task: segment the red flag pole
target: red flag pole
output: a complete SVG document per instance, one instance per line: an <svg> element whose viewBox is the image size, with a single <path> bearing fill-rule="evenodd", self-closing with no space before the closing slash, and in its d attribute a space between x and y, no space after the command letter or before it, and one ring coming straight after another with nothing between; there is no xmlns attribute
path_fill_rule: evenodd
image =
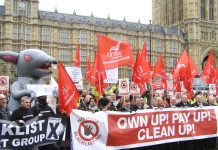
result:
<svg viewBox="0 0 218 150"><path fill-rule="evenodd" d="M99 96L100 96L102 92L101 89L100 76L99 70L98 72L98 76L99 86L100 90L98 91L100 91Z"/></svg>

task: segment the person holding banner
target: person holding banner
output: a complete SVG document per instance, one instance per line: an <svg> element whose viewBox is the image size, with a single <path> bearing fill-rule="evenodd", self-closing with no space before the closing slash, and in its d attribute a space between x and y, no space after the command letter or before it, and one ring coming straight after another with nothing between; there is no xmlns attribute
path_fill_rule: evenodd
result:
<svg viewBox="0 0 218 150"><path fill-rule="evenodd" d="M168 107L169 108L176 108L177 101L175 96L172 96L170 99L170 103Z"/></svg>
<svg viewBox="0 0 218 150"><path fill-rule="evenodd" d="M134 96L134 99L136 103L134 103L136 104L132 106L131 109L133 111L141 110L145 108L143 108L144 105L142 103L142 99L138 96Z"/></svg>
<svg viewBox="0 0 218 150"><path fill-rule="evenodd" d="M56 115L50 106L48 105L47 101L47 97L48 96L45 95L37 97L37 101L36 103L31 109L34 115L34 117L40 115L38 114L42 114L39 116L44 117L54 117Z"/></svg>
<svg viewBox="0 0 218 150"><path fill-rule="evenodd" d="M175 106L179 107L183 108L183 107L187 108L188 107L192 107L192 104L188 102L188 99L186 95L185 94L181 96L181 102L180 102Z"/></svg>
<svg viewBox="0 0 218 150"><path fill-rule="evenodd" d="M34 116L34 115L30 107L31 103L31 98L27 96L23 96L21 99L21 103L19 108L14 111L11 116L11 121L16 121L17 123L21 125L25 125L25 122L35 117Z"/></svg>
<svg viewBox="0 0 218 150"><path fill-rule="evenodd" d="M217 103L214 96L213 95L209 95L208 100L209 107L210 106L217 106Z"/></svg>
<svg viewBox="0 0 218 150"><path fill-rule="evenodd" d="M197 94L195 97L196 101L193 105L195 107L199 107L208 106L208 104L204 102L203 98L202 98L201 94Z"/></svg>
<svg viewBox="0 0 218 150"><path fill-rule="evenodd" d="M10 120L10 116L11 114L7 106L7 98L4 94L0 94L0 119L9 120Z"/></svg>

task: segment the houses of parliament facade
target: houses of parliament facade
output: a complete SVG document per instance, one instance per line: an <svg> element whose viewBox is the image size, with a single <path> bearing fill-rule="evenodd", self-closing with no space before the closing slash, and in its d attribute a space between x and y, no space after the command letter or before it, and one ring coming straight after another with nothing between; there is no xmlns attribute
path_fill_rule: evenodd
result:
<svg viewBox="0 0 218 150"><path fill-rule="evenodd" d="M214 56L215 66L218 67L218 0L152 0L152 12L153 22L155 25L159 25L163 27L175 27L183 31L184 35L185 47L190 55L191 55L197 66L200 71L203 67L208 57L209 51L213 51Z"/></svg>
<svg viewBox="0 0 218 150"><path fill-rule="evenodd" d="M196 12L199 12L201 7L197 7L200 1L194 0L189 1L187 0L183 1L182 10L183 12L182 19L179 19L180 10L176 6L174 11L172 7L174 4L172 0L153 0L153 22L149 24L144 24L140 23L140 20L136 23L126 21L125 16L122 21L112 19L109 15L104 18L95 17L92 13L88 16L77 15L75 10L73 14L67 14L59 13L57 9L52 12L39 10L39 0L5 0L4 5L0 6L0 51L11 51L18 52L25 49L40 49L57 59L62 61L67 66L73 66L73 65L77 43L80 43L81 67L84 79L85 77L87 55L89 55L91 59L91 63L93 63L97 47L97 34L102 34L117 40L129 42L131 44L134 56L135 59L137 51L142 48L144 41L146 41L147 47L147 58L150 59L152 66L155 66L156 61L159 54L162 54L167 72L171 71L181 54L184 48L186 48L193 58L199 69L201 68L201 64L208 54L208 50L212 49L216 57L216 65L217 63L218 53L216 48L218 43L218 35L216 30L217 24L217 7L216 1L214 0L214 15L213 21L209 20L207 5L205 5L205 19L201 19ZM11 81L15 80L17 76L16 67L9 63L0 60L0 75L10 75ZM130 66L127 66L119 68L119 78L128 77L126 78L131 78L132 74L132 70ZM181 1L175 0L175 5L178 6ZM195 7L190 6L192 3ZM57 78L57 70L55 75ZM188 9L194 9L192 11ZM174 20L172 16L175 16Z"/></svg>

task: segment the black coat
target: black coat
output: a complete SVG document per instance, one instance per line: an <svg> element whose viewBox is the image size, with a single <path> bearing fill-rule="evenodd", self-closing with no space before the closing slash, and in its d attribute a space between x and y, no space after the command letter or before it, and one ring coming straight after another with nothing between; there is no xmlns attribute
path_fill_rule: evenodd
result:
<svg viewBox="0 0 218 150"><path fill-rule="evenodd" d="M22 120L26 122L27 121L33 118L34 118L34 117L33 113L31 109L26 109L22 107L20 107L14 111L11 116L11 120L14 121Z"/></svg>
<svg viewBox="0 0 218 150"><path fill-rule="evenodd" d="M196 101L193 105L193 107L199 107L199 105ZM202 103L202 106L210 106L206 103Z"/></svg>
<svg viewBox="0 0 218 150"><path fill-rule="evenodd" d="M191 103L187 102L185 103L181 101L181 102L176 105L178 107L193 107Z"/></svg>
<svg viewBox="0 0 218 150"><path fill-rule="evenodd" d="M31 109L34 115L34 116L38 116L39 113L43 115L43 117L54 117L55 115L55 114L51 108L48 104L45 104L43 105L37 102Z"/></svg>

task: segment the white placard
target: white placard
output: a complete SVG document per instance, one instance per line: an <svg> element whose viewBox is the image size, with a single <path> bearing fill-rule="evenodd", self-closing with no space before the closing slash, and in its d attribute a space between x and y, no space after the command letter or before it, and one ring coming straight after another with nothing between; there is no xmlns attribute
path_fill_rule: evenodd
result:
<svg viewBox="0 0 218 150"><path fill-rule="evenodd" d="M214 84L209 84L209 94L216 95L216 85Z"/></svg>
<svg viewBox="0 0 218 150"><path fill-rule="evenodd" d="M38 97L44 95L53 95L53 92L56 88L52 85L47 85L33 84L27 84L27 89L34 91L36 93L36 97Z"/></svg>
<svg viewBox="0 0 218 150"><path fill-rule="evenodd" d="M83 84L82 75L81 68L79 67L66 67L66 70L69 75L73 81L78 90L83 90Z"/></svg>
<svg viewBox="0 0 218 150"><path fill-rule="evenodd" d="M129 94L129 79L127 78L122 78L124 79L119 79L119 94Z"/></svg>
<svg viewBox="0 0 218 150"><path fill-rule="evenodd" d="M0 76L0 92L7 93L8 93L9 89L9 76Z"/></svg>
<svg viewBox="0 0 218 150"><path fill-rule="evenodd" d="M104 80L104 83L117 83L118 81L118 68L112 68L114 69L106 70L106 73L107 79Z"/></svg>
<svg viewBox="0 0 218 150"><path fill-rule="evenodd" d="M130 90L130 94L137 95L138 95L140 91L138 85L136 83L132 82L131 81Z"/></svg>

